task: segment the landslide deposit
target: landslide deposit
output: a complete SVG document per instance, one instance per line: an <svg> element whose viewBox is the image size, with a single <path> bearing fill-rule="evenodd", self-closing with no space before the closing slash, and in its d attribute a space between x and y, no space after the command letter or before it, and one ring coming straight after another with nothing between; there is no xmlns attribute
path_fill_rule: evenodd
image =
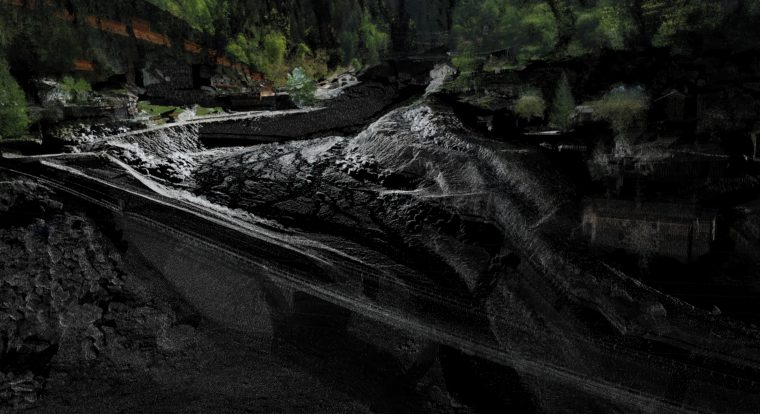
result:
<svg viewBox="0 0 760 414"><path fill-rule="evenodd" d="M455 312L486 316L491 337L501 346L526 357L565 367L584 374L658 393L670 381L671 371L635 358L652 337L672 338L707 348L718 331L725 344L724 351L739 358L757 356L758 330L717 317L644 285L583 253L587 247L579 234L581 201L572 184L535 147L486 139L464 125L450 108L432 97L388 113L355 137L336 137L256 146L204 158L193 175L195 193L213 202L275 220L383 269L408 269L397 276L404 283L428 286L430 290L447 295ZM695 375L693 387L710 389L709 371ZM566 403L566 395L542 399L548 411ZM368 298L383 303L382 287L366 289ZM536 394L547 385L522 378ZM646 373L647 381L626 374L631 368ZM630 351L613 352L619 346Z"/></svg>

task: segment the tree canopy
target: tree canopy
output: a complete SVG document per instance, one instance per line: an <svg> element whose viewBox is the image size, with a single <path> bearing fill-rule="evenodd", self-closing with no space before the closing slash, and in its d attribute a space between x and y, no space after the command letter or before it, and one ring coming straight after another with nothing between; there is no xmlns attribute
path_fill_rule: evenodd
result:
<svg viewBox="0 0 760 414"><path fill-rule="evenodd" d="M0 138L16 137L26 132L29 125L25 94L11 74L5 61L0 59Z"/></svg>
<svg viewBox="0 0 760 414"><path fill-rule="evenodd" d="M577 55L603 49L645 48L654 46L678 49L689 48L718 34L722 40L738 46L742 44L756 44L758 35L751 29L753 20L760 14L760 0L741 0L733 2L708 0L461 0L457 5L453 16L454 24L453 31L456 50L460 53L487 56L495 53L507 57L514 63L523 63L532 59L554 56Z"/></svg>
<svg viewBox="0 0 760 414"><path fill-rule="evenodd" d="M230 4L229 0L148 0L152 3L183 19L196 29L210 33L215 33L220 26L224 26L224 20L227 19L230 8Z"/></svg>
<svg viewBox="0 0 760 414"><path fill-rule="evenodd" d="M186 21L195 28L215 36L220 43L226 44L226 51L238 60L255 68L280 85L285 83L290 68L301 67L311 77L320 77L326 74L327 61L340 62L344 65L379 62L391 44L389 20L383 13L382 0L363 2L351 0L327 0L320 5L314 4L314 17L289 13L284 4L270 8L266 2L254 1L204 0L148 0Z"/></svg>

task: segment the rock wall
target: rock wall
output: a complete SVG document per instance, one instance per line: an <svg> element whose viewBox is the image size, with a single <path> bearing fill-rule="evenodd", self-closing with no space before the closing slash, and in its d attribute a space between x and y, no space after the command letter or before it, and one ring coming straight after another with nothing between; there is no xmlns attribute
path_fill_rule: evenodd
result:
<svg viewBox="0 0 760 414"><path fill-rule="evenodd" d="M255 77L251 70L223 54L224 41L195 30L182 20L143 0L133 0L114 2L101 2L92 0L52 1L21 0L0 2L4 16L0 23L9 29L8 48L14 50L9 57L14 74L22 78L38 76L60 75L74 72L92 81L103 81L115 76L123 77L141 86L145 83L144 71L149 70L160 75L153 83L165 82L168 90L192 89L208 83L214 74L222 74L231 79L231 85L240 85ZM207 77L206 81L198 80L204 73ZM183 79L179 83L170 79Z"/></svg>

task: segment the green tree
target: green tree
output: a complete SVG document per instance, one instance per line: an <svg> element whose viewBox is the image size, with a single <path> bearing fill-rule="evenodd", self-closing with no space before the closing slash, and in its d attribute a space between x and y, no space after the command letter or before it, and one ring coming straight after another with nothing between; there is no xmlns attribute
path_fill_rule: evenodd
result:
<svg viewBox="0 0 760 414"><path fill-rule="evenodd" d="M461 74L469 74L473 72L477 69L477 62L473 48L469 43L463 43L460 47L457 55L452 58L452 62L454 66L458 69Z"/></svg>
<svg viewBox="0 0 760 414"><path fill-rule="evenodd" d="M243 34L239 34L232 40L228 43L226 51L238 60L255 68L265 74L267 78L271 80L277 85L281 85L286 81L287 68L285 60L287 49L287 39L283 34L277 31L272 30L264 33L256 31L252 33L250 37Z"/></svg>
<svg viewBox="0 0 760 414"><path fill-rule="evenodd" d="M316 84L314 80L306 74L306 73L302 68L298 67L293 69L292 73L288 74L286 87L291 98L296 105L300 107L308 106L313 104L316 90Z"/></svg>
<svg viewBox="0 0 760 414"><path fill-rule="evenodd" d="M287 39L282 33L276 32L270 32L265 34L262 41L262 45L265 53L265 57L270 65L281 66L284 62L287 49Z"/></svg>
<svg viewBox="0 0 760 414"><path fill-rule="evenodd" d="M390 38L389 34L380 29L372 20L370 14L365 11L359 31L361 43L365 56L365 61L370 64L375 64L379 63L382 54L387 51L387 50L390 45Z"/></svg>
<svg viewBox="0 0 760 414"><path fill-rule="evenodd" d="M594 111L594 116L609 123L616 135L613 152L616 157L631 155L633 146L645 128L649 107L649 98L643 88L619 86L608 93L599 100L595 101L590 104Z"/></svg>
<svg viewBox="0 0 760 414"><path fill-rule="evenodd" d="M523 92L516 102L515 105L515 113L521 118L527 121L530 121L534 119L540 119L544 117L544 113L546 109L546 104L539 91L531 89Z"/></svg>
<svg viewBox="0 0 760 414"><path fill-rule="evenodd" d="M527 1L515 0L462 0L455 9L453 15L453 35L457 52L462 54L466 51L478 55L484 56L494 52L508 50L518 63L546 55L555 49L558 39L558 25L551 8L545 2L534 0Z"/></svg>
<svg viewBox="0 0 760 414"><path fill-rule="evenodd" d="M23 91L11 74L5 60L0 60L0 138L17 137L27 132L29 125L29 120L25 95Z"/></svg>
<svg viewBox="0 0 760 414"><path fill-rule="evenodd" d="M152 3L168 11L178 17L186 21L196 29L210 33L215 33L224 27L229 13L230 5L228 0L147 0Z"/></svg>
<svg viewBox="0 0 760 414"><path fill-rule="evenodd" d="M568 48L568 55L579 55L605 48L620 50L625 48L626 43L630 43L630 39L634 33L632 20L626 10L618 8L613 4L615 0L601 0L596 6L585 9L579 9L577 13L575 35Z"/></svg>
<svg viewBox="0 0 760 414"><path fill-rule="evenodd" d="M567 49L576 34L576 14L568 0L545 0L555 18L557 29L557 45L556 43L557 52L564 53Z"/></svg>
<svg viewBox="0 0 760 414"><path fill-rule="evenodd" d="M600 99L591 103L596 118L607 121L617 133L624 133L641 126L645 123L649 107L649 98L643 88L639 87L630 87L620 86L609 92Z"/></svg>
<svg viewBox="0 0 760 414"><path fill-rule="evenodd" d="M575 100L566 74L563 72L557 86L550 115L550 124L564 131L569 129L571 125L571 117L574 111L575 105Z"/></svg>

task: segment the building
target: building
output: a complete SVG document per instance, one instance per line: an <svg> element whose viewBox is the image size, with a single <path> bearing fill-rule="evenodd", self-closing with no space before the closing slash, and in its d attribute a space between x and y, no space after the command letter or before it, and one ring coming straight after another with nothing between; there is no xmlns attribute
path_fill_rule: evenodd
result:
<svg viewBox="0 0 760 414"><path fill-rule="evenodd" d="M610 249L621 249L634 253L663 256L685 261L694 260L709 252L716 233L716 211L702 209L694 205L667 203L640 203L624 200L593 200L584 211L583 222L584 231L593 246Z"/></svg>

